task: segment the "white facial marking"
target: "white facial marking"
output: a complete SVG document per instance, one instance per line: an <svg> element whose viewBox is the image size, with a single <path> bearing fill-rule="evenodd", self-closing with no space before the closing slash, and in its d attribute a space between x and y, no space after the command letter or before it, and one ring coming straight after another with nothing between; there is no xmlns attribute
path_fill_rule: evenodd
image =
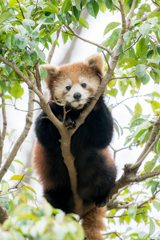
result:
<svg viewBox="0 0 160 240"><path fill-rule="evenodd" d="M64 80L66 81L57 82L57 84L55 84L55 88L54 92L55 94L55 98L59 100L63 100L64 99L63 94L68 92L66 88L68 86L72 86L72 82L71 79L67 78L69 79Z"/></svg>
<svg viewBox="0 0 160 240"><path fill-rule="evenodd" d="M89 78L89 79L82 76L79 76L79 80L80 84L85 83L87 84L86 89L89 88L87 89L91 88L93 92L92 94L95 94L99 86L99 82L93 77L94 78Z"/></svg>
<svg viewBox="0 0 160 240"><path fill-rule="evenodd" d="M71 104L72 107L79 109L83 107L87 102L90 94L88 93L90 92L83 88L82 88L80 84L76 83L77 84L72 85L71 90L70 88L70 92L69 90L67 94L66 92L65 99L66 101ZM74 96L75 93L78 93L82 96L78 99L75 99Z"/></svg>
<svg viewBox="0 0 160 240"><path fill-rule="evenodd" d="M54 95L56 99L61 101L61 103L69 103L73 108L80 109L86 104L91 97L93 97L97 90L99 86L99 82L96 77L91 78L87 78L82 76L79 76L78 81L79 79L79 83L73 83L70 78L66 79L67 80L57 82L55 85L54 91ZM78 93L80 96L77 100L74 96L75 93Z"/></svg>

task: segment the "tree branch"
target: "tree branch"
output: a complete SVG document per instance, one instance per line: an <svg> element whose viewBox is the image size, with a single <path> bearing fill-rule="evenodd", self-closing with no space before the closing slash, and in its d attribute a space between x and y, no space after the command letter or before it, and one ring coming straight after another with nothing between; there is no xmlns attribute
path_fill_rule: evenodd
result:
<svg viewBox="0 0 160 240"><path fill-rule="evenodd" d="M127 30L126 18L124 10L124 6L122 0L118 0L118 1L120 5L120 9L122 22L122 30L121 34L124 34Z"/></svg>
<svg viewBox="0 0 160 240"><path fill-rule="evenodd" d="M32 125L33 111L29 111L34 108L34 102L33 100L35 95L33 91L30 90L29 93L29 97L28 112L26 118L26 122L25 127L22 133L15 144L13 148L6 161L2 167L1 171L0 172L0 181L1 181L4 175L8 169L17 153L20 147L24 141L27 136L31 126ZM33 82L33 80L30 76L30 81Z"/></svg>
<svg viewBox="0 0 160 240"><path fill-rule="evenodd" d="M3 141L4 141L6 134L7 126L7 122L6 109L5 104L2 108L3 123L3 127L2 136ZM2 98L2 104L4 104L5 103L5 99Z"/></svg>
<svg viewBox="0 0 160 240"><path fill-rule="evenodd" d="M50 65L54 52L56 47L56 43L54 42L51 49L49 53L49 55L47 60ZM57 31L57 35L56 40L58 40L60 33L61 29L60 27Z"/></svg>
<svg viewBox="0 0 160 240"><path fill-rule="evenodd" d="M130 11L128 15L127 22L127 27L129 30L131 20L135 7L137 0L133 0L132 5Z"/></svg>
<svg viewBox="0 0 160 240"><path fill-rule="evenodd" d="M111 50L107 48L102 45L96 43L88 40L81 37L77 34L68 26L65 27L69 29L67 30L70 30L72 32L73 36L74 36L80 39L85 42L87 42L100 48L106 51L111 55L112 55L112 51Z"/></svg>
<svg viewBox="0 0 160 240"><path fill-rule="evenodd" d="M140 21L146 21L148 16L150 14L149 12L149 14L145 16L140 19ZM160 10L160 6L158 7L154 10L150 13L152 13L155 12L159 12Z"/></svg>
<svg viewBox="0 0 160 240"><path fill-rule="evenodd" d="M39 70L39 68L38 64L39 60L38 60L35 65L36 72L36 76L35 76L38 89L42 94L41 82L41 78ZM27 67L26 69L26 70L28 74Z"/></svg>
<svg viewBox="0 0 160 240"><path fill-rule="evenodd" d="M20 4L19 0L17 0L19 7L23 17L24 20L25 18L25 17L21 7Z"/></svg>
<svg viewBox="0 0 160 240"><path fill-rule="evenodd" d="M134 182L140 182L152 177L160 175L160 169L156 170L152 172L150 172L136 176L132 179L130 179Z"/></svg>
<svg viewBox="0 0 160 240"><path fill-rule="evenodd" d="M0 203L0 224L4 224L3 223L7 218L8 220L8 216L9 217L6 209L2 203Z"/></svg>
<svg viewBox="0 0 160 240"><path fill-rule="evenodd" d="M134 164L130 167L130 171L131 170L135 169L141 165L143 161L147 156L150 152L154 146L160 138L160 133L156 138L148 148L148 150L147 148L145 152L143 149L143 156L141 158L139 157L135 164Z"/></svg>

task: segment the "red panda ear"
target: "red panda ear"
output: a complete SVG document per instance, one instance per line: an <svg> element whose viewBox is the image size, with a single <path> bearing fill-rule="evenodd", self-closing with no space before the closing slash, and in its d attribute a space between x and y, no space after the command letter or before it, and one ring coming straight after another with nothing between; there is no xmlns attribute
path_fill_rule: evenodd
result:
<svg viewBox="0 0 160 240"><path fill-rule="evenodd" d="M100 53L96 53L98 54L95 54L86 59L84 63L89 66L94 67L98 70L99 70L102 75L103 75L103 70L104 72L103 68L104 64L103 66L103 58L101 54Z"/></svg>
<svg viewBox="0 0 160 240"><path fill-rule="evenodd" d="M43 65L43 66L47 71L47 76L45 80L46 83L48 88L50 89L50 86L53 85L54 78L56 74L59 70L59 68L55 66L47 65Z"/></svg>

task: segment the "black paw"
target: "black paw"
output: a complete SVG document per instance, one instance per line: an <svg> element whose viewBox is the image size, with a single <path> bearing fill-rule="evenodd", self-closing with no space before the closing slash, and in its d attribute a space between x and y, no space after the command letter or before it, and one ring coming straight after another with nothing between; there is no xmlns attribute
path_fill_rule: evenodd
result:
<svg viewBox="0 0 160 240"><path fill-rule="evenodd" d="M109 196L102 196L98 198L96 198L95 197L94 202L97 207L104 207L108 201L109 200Z"/></svg>
<svg viewBox="0 0 160 240"><path fill-rule="evenodd" d="M68 128L76 128L76 124L75 120L73 120L69 117L67 117L65 121L65 126Z"/></svg>

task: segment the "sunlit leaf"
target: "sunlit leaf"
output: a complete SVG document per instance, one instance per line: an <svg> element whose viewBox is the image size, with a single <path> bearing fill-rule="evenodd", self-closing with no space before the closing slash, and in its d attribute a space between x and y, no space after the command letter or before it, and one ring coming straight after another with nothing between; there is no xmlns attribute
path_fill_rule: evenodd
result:
<svg viewBox="0 0 160 240"><path fill-rule="evenodd" d="M112 22L110 23L106 26L106 27L104 31L104 34L102 35L106 35L107 33L115 28L121 24L117 22Z"/></svg>
<svg viewBox="0 0 160 240"><path fill-rule="evenodd" d="M24 181L24 178L20 175L15 175L11 177L10 180L15 180Z"/></svg>
<svg viewBox="0 0 160 240"><path fill-rule="evenodd" d="M13 87L10 92L12 96L16 99L20 98L24 93L24 89L19 85L17 85Z"/></svg>

